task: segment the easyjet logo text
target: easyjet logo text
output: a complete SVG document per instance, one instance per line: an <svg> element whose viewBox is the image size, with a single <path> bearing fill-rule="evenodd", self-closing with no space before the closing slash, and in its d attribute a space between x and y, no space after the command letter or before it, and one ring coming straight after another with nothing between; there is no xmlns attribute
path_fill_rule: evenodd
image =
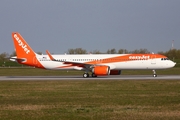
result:
<svg viewBox="0 0 180 120"><path fill-rule="evenodd" d="M22 42L17 35L18 34L14 34L14 37L19 44L19 46L21 46L23 50L24 50L27 55L30 51L27 47L27 45Z"/></svg>
<svg viewBox="0 0 180 120"><path fill-rule="evenodd" d="M149 56L141 55L143 56L129 56L129 59L149 59L151 57Z"/></svg>

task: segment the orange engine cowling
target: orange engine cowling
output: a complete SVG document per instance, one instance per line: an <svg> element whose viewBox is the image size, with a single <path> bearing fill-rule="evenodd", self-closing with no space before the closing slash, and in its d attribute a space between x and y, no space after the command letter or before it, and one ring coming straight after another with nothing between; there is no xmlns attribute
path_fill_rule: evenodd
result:
<svg viewBox="0 0 180 120"><path fill-rule="evenodd" d="M110 70L110 75L120 75L121 74L121 70Z"/></svg>
<svg viewBox="0 0 180 120"><path fill-rule="evenodd" d="M109 75L110 69L110 67L108 66L96 66L92 69L92 73L94 73L96 75Z"/></svg>

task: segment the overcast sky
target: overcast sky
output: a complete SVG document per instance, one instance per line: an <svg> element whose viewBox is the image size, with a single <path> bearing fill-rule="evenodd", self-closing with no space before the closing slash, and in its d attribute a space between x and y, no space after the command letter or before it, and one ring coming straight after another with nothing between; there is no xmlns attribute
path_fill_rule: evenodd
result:
<svg viewBox="0 0 180 120"><path fill-rule="evenodd" d="M172 40L174 40L174 46L176 49L180 49L180 0L1 0L0 5L0 53L6 52L11 54L14 50L14 46L11 35L12 32L19 32L33 49L34 51L45 53L45 50L48 50L52 53L65 53L71 48L82 48L88 51L99 50L104 53L109 49L115 48L117 50L122 49L133 50L143 48L147 49L152 52L164 51L168 51L171 47Z"/></svg>

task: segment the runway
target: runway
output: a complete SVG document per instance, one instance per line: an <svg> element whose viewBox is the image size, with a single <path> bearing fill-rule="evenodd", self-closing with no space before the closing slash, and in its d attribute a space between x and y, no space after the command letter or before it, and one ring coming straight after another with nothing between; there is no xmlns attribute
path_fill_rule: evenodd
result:
<svg viewBox="0 0 180 120"><path fill-rule="evenodd" d="M0 76L0 81L6 81L10 80L8 81L19 80L180 80L180 75L158 75L158 77L154 77L150 75L119 75L121 76L117 75L113 75L109 76L101 76L94 78L90 77L88 78L84 78L81 76Z"/></svg>

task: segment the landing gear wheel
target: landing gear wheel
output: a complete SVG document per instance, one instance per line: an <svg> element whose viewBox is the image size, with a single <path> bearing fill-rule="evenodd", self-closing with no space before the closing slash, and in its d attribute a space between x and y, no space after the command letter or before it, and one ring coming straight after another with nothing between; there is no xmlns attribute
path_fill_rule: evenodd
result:
<svg viewBox="0 0 180 120"><path fill-rule="evenodd" d="M85 78L89 77L89 74L88 73L84 73L83 76Z"/></svg>
<svg viewBox="0 0 180 120"><path fill-rule="evenodd" d="M96 77L98 76L93 73L92 74L92 77Z"/></svg>
<svg viewBox="0 0 180 120"><path fill-rule="evenodd" d="M153 74L153 77L157 77L157 74Z"/></svg>

